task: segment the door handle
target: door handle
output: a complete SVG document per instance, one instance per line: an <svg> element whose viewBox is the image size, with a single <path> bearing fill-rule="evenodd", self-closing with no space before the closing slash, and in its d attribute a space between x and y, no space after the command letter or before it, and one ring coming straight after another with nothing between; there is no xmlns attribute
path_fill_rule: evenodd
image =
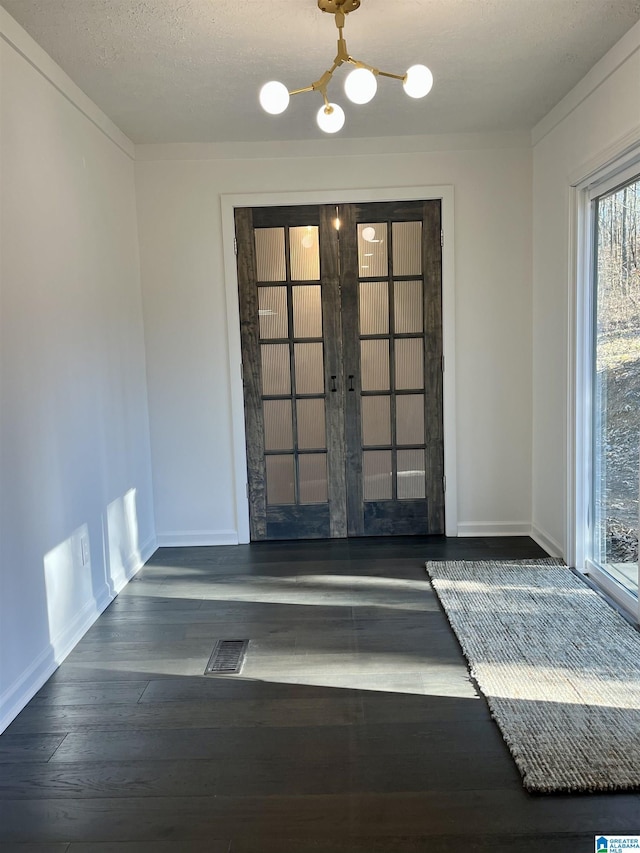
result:
<svg viewBox="0 0 640 853"><path fill-rule="evenodd" d="M337 386L336 382L337 376L332 374L331 379L331 392L337 392Z"/></svg>
<svg viewBox="0 0 640 853"><path fill-rule="evenodd" d="M348 391L352 392L355 390L354 387L353 382L354 378L355 378L353 374L350 374L348 377L350 383Z"/></svg>

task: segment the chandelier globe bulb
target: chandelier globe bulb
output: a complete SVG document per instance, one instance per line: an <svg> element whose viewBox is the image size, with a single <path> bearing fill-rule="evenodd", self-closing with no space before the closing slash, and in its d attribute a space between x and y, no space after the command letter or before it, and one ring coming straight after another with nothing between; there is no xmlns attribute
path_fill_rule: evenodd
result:
<svg viewBox="0 0 640 853"><path fill-rule="evenodd" d="M317 114L317 123L320 129L326 133L331 134L336 133L341 130L345 123L345 114L342 108L338 104L330 103L321 107Z"/></svg>
<svg viewBox="0 0 640 853"><path fill-rule="evenodd" d="M350 72L345 81L345 92L350 101L356 104L365 104L371 102L377 91L377 80L375 74L366 68L360 67Z"/></svg>
<svg viewBox="0 0 640 853"><path fill-rule="evenodd" d="M430 92L433 85L433 75L429 68L423 65L414 65L409 68L403 82L404 89L407 95L413 98L423 98Z"/></svg>
<svg viewBox="0 0 640 853"><path fill-rule="evenodd" d="M278 115L284 112L287 108L289 104L290 98L289 92L285 85L277 81L270 81L261 88L259 96L259 100L262 107L266 112L272 115Z"/></svg>

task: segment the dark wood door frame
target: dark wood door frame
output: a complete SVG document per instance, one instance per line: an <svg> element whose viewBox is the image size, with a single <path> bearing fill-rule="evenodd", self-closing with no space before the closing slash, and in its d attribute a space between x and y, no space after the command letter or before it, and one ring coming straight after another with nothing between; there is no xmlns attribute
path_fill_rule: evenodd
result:
<svg viewBox="0 0 640 853"><path fill-rule="evenodd" d="M224 260L229 346L229 377L231 385L231 416L234 433L233 451L234 503L237 530L221 531L217 540L231 542L249 542L249 522L248 501L245 495L246 464L247 460L244 438L246 425L240 367L241 349L238 321L239 308L236 260L234 256L234 210L244 206L270 206L282 204L286 196L281 193L253 193L241 195L233 194L221 196L222 226L225 247ZM457 515L455 362L455 341L456 335L455 312L454 243L454 193L451 185L421 187L388 189L372 189L356 193L360 199L384 202L393 199L441 199L443 215L443 330L447 369L444 379L444 469L447 475L446 504L447 535L457 536ZM285 204L300 206L310 202L325 203L330 199L348 200L350 194L339 189L330 193L310 191L287 193Z"/></svg>

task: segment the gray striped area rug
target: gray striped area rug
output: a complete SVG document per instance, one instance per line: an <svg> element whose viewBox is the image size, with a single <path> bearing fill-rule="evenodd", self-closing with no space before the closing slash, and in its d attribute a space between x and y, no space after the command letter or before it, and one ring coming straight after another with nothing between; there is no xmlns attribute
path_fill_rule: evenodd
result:
<svg viewBox="0 0 640 853"><path fill-rule="evenodd" d="M487 700L490 710L522 775L524 787L532 792L633 790L640 788L640 634L567 567L558 565L460 561L428 561L425 568L468 661L471 674Z"/></svg>

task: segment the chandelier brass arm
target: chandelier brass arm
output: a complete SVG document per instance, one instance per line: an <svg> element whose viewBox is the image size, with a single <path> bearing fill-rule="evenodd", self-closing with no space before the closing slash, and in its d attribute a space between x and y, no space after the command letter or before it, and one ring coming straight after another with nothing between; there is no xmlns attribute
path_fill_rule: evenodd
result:
<svg viewBox="0 0 640 853"><path fill-rule="evenodd" d="M324 106L318 113L317 120L320 128L326 132L332 133L341 129L345 120L344 112L340 106L329 101L327 90L336 70L344 64L350 64L356 67L348 76L345 85L345 92L350 100L358 104L368 103L376 94L378 76L402 81L405 91L413 98L423 98L431 89L433 78L429 69L422 65L414 65L403 75L386 72L353 57L349 54L344 34L346 15L360 7L360 0L317 0L320 10L334 15L336 26L339 32L336 55L331 67L324 72L319 79L308 86L289 91L281 82L273 81L264 85L260 93L260 103L267 112L275 115L283 112L288 106L291 96L317 90L323 96Z"/></svg>
<svg viewBox="0 0 640 853"><path fill-rule="evenodd" d="M408 76L383 71L351 56L348 51L347 44L343 32L345 24L345 11L339 10L334 12L336 25L339 31L338 48L332 67L326 71L320 78L309 86L289 91L289 95L292 96L312 91L319 91L323 96L326 106L330 105L327 94L327 87L337 69L345 63L351 64L358 68L363 68L375 75L405 81ZM359 7L359 2L354 9Z"/></svg>

